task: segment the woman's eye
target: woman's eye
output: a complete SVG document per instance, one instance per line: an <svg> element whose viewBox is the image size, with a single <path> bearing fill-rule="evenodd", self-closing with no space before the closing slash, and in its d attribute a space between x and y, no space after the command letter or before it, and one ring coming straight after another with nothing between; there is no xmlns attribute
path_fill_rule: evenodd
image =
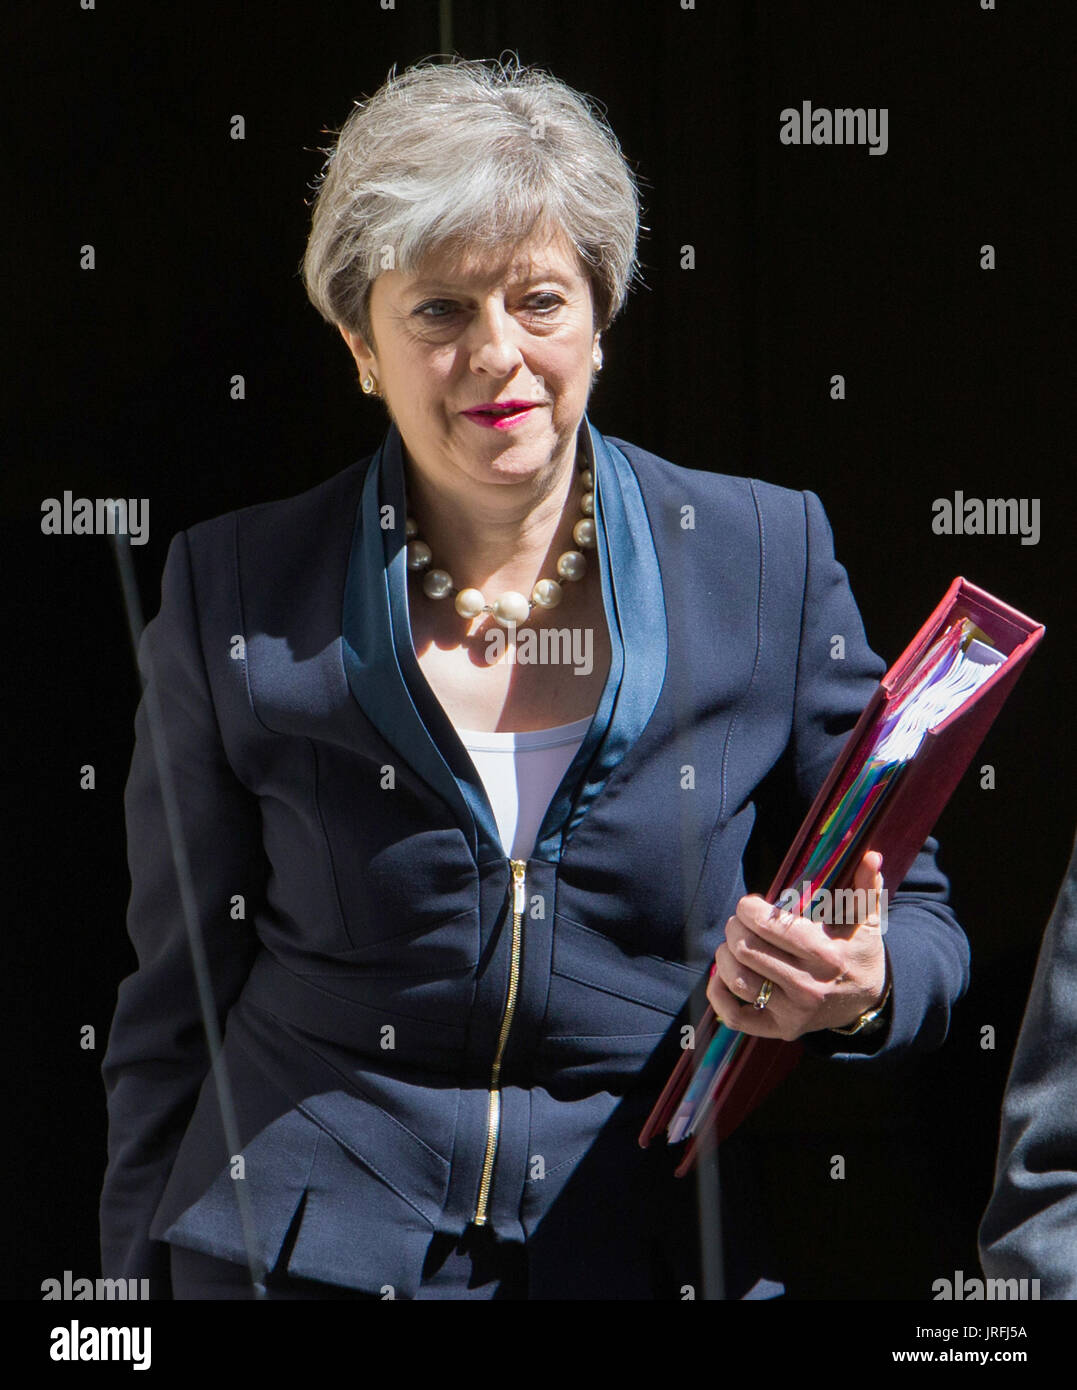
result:
<svg viewBox="0 0 1077 1390"><path fill-rule="evenodd" d="M438 321L451 315L456 308L451 301L440 300L427 303L419 306L415 311L416 315L429 318L427 320ZM443 310L446 312L427 312L432 310Z"/></svg>
<svg viewBox="0 0 1077 1390"><path fill-rule="evenodd" d="M533 297L529 306L539 313L549 313L561 305L560 297L552 292L541 292ZM536 303L536 301L547 301L544 303Z"/></svg>

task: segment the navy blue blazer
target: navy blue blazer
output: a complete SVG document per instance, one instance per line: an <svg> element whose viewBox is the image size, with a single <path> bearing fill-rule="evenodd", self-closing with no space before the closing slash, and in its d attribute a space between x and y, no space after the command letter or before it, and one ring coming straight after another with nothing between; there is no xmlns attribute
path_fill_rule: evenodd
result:
<svg viewBox="0 0 1077 1390"><path fill-rule="evenodd" d="M640 1151L635 1138L679 1049L679 1032L744 886L742 860L765 786L787 788L774 812L792 834L885 668L870 648L819 498L755 480L686 469L596 430L585 416L578 438L594 469L597 560L613 651L608 678L588 733L550 803L514 906L513 877L481 779L415 660L408 619L402 445L394 425L376 453L302 495L204 521L173 538L163 575L161 609L143 636L139 664L160 704L236 1108L244 1177L236 1179L210 1072L143 694L126 797L132 890L127 925L140 965L121 985L103 1070L109 1109L109 1158L100 1205L103 1273L150 1278L168 1296L168 1242L238 1262L246 1257L234 1183L244 1181L259 1255L270 1266L298 1223L289 1272L349 1287L414 1296L431 1238L485 1220L500 1241L527 1242L532 1298L675 1297L698 1278L695 1183L672 1179L674 1152L662 1143ZM967 978L968 951L929 839L889 909L892 1021L871 1056L835 1034L810 1035L815 1049L857 1065L940 1044ZM763 1274L748 1180L723 1146L729 1293L740 1296ZM511 994L511 1020L496 1087L491 1070Z"/></svg>
<svg viewBox="0 0 1077 1390"><path fill-rule="evenodd" d="M1077 840L1075 836L1068 867L1046 927L1003 1098L994 1188L978 1232L980 1259L988 1280L1039 1280L1038 1297L1054 1300L1077 1300L1077 988Z"/></svg>

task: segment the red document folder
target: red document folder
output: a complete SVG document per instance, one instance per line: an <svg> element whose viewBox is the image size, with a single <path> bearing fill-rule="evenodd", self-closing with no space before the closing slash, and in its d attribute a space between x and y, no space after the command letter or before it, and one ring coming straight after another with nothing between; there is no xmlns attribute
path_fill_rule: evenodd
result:
<svg viewBox="0 0 1077 1390"><path fill-rule="evenodd" d="M928 732L898 784L874 817L862 848L882 852L885 882L898 889L1045 630L1044 627L959 576L899 659L883 677L819 791L766 896L772 903L788 888L818 835L821 821L850 778L879 719L903 692L910 673L950 623L967 616L1005 659L961 707ZM713 1117L705 1129L685 1141L685 1151L676 1172L679 1177L689 1172L700 1152L727 1137L794 1067L803 1050L801 1043L754 1037L746 1039L718 1084ZM710 1006L695 1029L694 1046L682 1053L638 1138L643 1148L668 1125L692 1077L695 1061L707 1046L719 1025ZM834 882L834 889L851 887L859 855Z"/></svg>

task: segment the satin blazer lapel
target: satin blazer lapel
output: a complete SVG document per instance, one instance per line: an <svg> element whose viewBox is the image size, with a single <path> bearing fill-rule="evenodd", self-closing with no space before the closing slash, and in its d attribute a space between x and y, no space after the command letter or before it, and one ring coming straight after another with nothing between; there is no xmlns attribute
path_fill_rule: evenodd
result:
<svg viewBox="0 0 1077 1390"><path fill-rule="evenodd" d="M636 476L626 457L583 417L578 444L589 456L595 487L596 544L604 605L611 646L610 671L596 712L583 743L553 797L537 836L533 858L557 863L573 831L604 788L612 772L641 735L652 714L666 679L667 633L662 579L648 518Z"/></svg>
<svg viewBox="0 0 1077 1390"><path fill-rule="evenodd" d="M506 858L488 796L463 743L419 667L411 639L407 584L403 450L399 430L391 424L367 471L355 525L345 587L342 623L344 665L352 695L369 719L398 754L451 809L478 864ZM597 709L581 747L551 800L531 858L557 863L568 838L650 718L665 679L667 638L661 577L644 505L635 476L625 456L583 419L578 442L589 459L595 481L596 549L611 649L610 669Z"/></svg>

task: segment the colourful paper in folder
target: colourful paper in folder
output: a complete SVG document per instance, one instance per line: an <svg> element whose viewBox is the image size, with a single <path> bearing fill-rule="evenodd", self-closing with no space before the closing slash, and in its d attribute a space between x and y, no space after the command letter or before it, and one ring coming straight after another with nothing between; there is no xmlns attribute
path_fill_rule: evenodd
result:
<svg viewBox="0 0 1077 1390"><path fill-rule="evenodd" d="M886 673L819 792L767 896L799 915L809 915L820 890L838 891L850 885L862 854L870 848L882 852L891 886L900 883L1045 629L994 597L959 577L897 663ZM664 1127L670 1143L689 1141L677 1175L687 1173L707 1136L724 1137L794 1065L801 1045L748 1036L729 1027L708 1010L695 1029L700 1055L684 1051L639 1137L644 1146Z"/></svg>

